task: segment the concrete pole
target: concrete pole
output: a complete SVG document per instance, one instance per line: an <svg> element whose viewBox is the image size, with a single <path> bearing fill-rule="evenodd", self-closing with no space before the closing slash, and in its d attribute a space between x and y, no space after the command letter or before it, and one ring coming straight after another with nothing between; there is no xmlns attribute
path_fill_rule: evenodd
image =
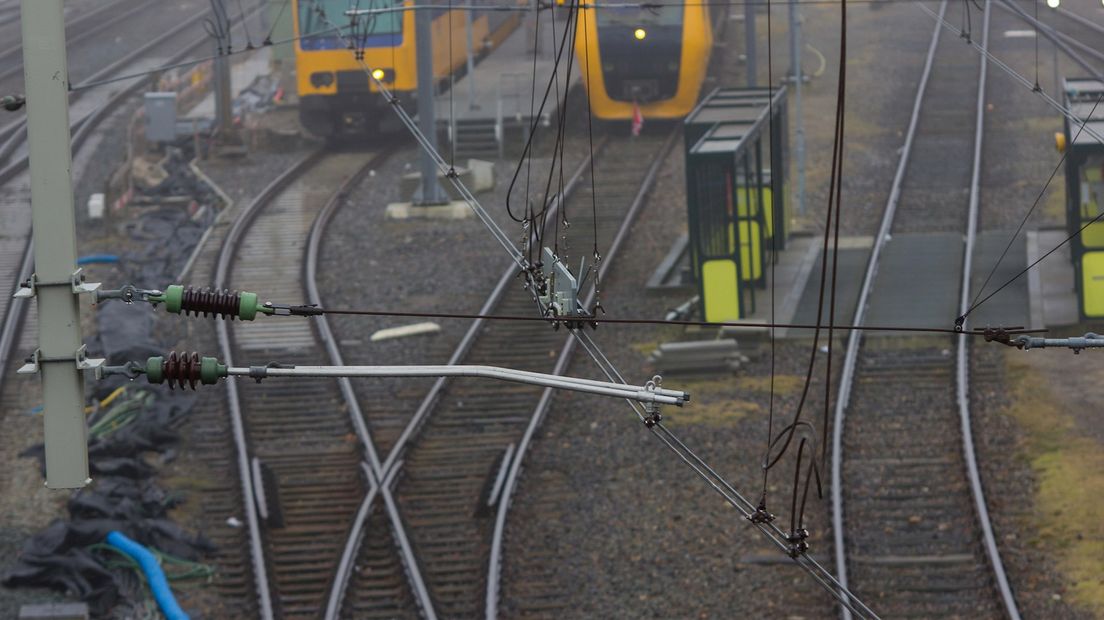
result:
<svg viewBox="0 0 1104 620"><path fill-rule="evenodd" d="M87 432L84 414L84 379L75 362L76 353L82 344L78 298L70 281L77 268L76 228L72 187L68 97L68 80L62 0L22 0L21 22L29 149L36 292L39 322L39 360L44 402L45 450L47 484L48 488L78 488L88 483Z"/></svg>
<svg viewBox="0 0 1104 620"><path fill-rule="evenodd" d="M803 74L801 60L800 18L798 14L797 2L790 2L789 9L791 60L791 74L794 80L795 100L794 114L795 118L795 152L797 184L796 200L799 214L803 216L806 214L805 193L805 142L802 95L803 89Z"/></svg>
<svg viewBox="0 0 1104 620"><path fill-rule="evenodd" d="M437 133L435 113L432 26L432 10L415 10L415 22L418 125L433 150L437 149ZM422 149L421 158L421 189L414 202L419 205L436 205L445 204L450 201L437 181L438 170L433 158L429 155L426 149ZM418 4L430 4L433 0L416 0Z"/></svg>
<svg viewBox="0 0 1104 620"><path fill-rule="evenodd" d="M752 88L757 86L756 36L755 17L755 3L753 0L745 2L744 9L744 16L746 53L747 86Z"/></svg>

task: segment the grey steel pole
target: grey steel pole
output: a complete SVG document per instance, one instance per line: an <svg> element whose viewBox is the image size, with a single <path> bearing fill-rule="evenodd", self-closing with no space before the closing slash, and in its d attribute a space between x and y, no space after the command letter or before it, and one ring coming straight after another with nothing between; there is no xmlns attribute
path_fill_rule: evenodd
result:
<svg viewBox="0 0 1104 620"><path fill-rule="evenodd" d="M746 57L747 83L748 88L757 86L756 38L755 17L755 2L746 2L744 6L744 10Z"/></svg>
<svg viewBox="0 0 1104 620"><path fill-rule="evenodd" d="M803 74L801 60L800 18L798 14L797 2L789 2L790 37L792 74L794 81L795 98L794 103L795 131L795 152L797 179L797 199L798 213L803 216L806 214L805 191L805 140L802 97L803 85Z"/></svg>
<svg viewBox="0 0 1104 620"><path fill-rule="evenodd" d="M474 110L478 108L476 101L476 83L474 70L473 33L473 9L472 0L468 0L467 4L467 8L465 12L467 53L466 56L466 79L468 86L469 109Z"/></svg>
<svg viewBox="0 0 1104 620"><path fill-rule="evenodd" d="M216 120L219 133L224 136L233 129L232 106L232 90L229 58L224 54L223 41L216 41L216 51L217 55L214 61Z"/></svg>
<svg viewBox="0 0 1104 620"><path fill-rule="evenodd" d="M421 150L421 185L420 196L415 196L415 203L423 205L438 205L448 202L448 198L437 181L437 166L429 151L437 151L437 133L435 113L432 26L433 15L431 10L416 10L415 15L418 126L429 145ZM416 0L420 4L428 4L433 0Z"/></svg>
<svg viewBox="0 0 1104 620"><path fill-rule="evenodd" d="M68 97L68 80L62 0L22 0L21 27L22 32L30 169L36 294L39 322L39 358L44 406L46 485L50 488L78 488L88 483L87 432L84 414L84 378L76 363L77 352L82 346L78 298L71 282L77 267L76 228L72 187Z"/></svg>

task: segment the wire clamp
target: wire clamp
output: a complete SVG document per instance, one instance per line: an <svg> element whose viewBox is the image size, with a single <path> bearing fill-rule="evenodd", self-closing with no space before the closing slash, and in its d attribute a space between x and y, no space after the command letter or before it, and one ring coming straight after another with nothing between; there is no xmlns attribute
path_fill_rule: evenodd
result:
<svg viewBox="0 0 1104 620"><path fill-rule="evenodd" d="M809 547L807 540L809 533L806 528L798 528L785 537L789 545L787 552L791 558L796 558L803 555L808 551Z"/></svg>
<svg viewBox="0 0 1104 620"><path fill-rule="evenodd" d="M263 379L268 378L268 369L273 368L290 369L296 367L293 365L283 364L276 362L272 362L263 366L250 366L248 376L254 379L257 383L261 383Z"/></svg>
<svg viewBox="0 0 1104 620"><path fill-rule="evenodd" d="M277 316L316 316L324 314L324 310L316 304L298 305L278 304L271 302L264 302L261 307L271 310L270 314Z"/></svg>
<svg viewBox="0 0 1104 620"><path fill-rule="evenodd" d="M983 337L986 342L994 342L1013 347L1022 348L1017 342L1012 340L1010 330L1002 327L991 328L986 326L982 332ZM1010 328L1014 330L1023 328Z"/></svg>
<svg viewBox="0 0 1104 620"><path fill-rule="evenodd" d="M963 332L964 324L966 319L966 315L961 315L955 319L954 324L954 331L959 332Z"/></svg>
<svg viewBox="0 0 1104 620"><path fill-rule="evenodd" d="M773 522L776 516L767 510L765 498L760 500L760 502L754 512L747 516L747 519L754 524L765 524Z"/></svg>
<svg viewBox="0 0 1104 620"><path fill-rule="evenodd" d="M130 361L120 366L101 366L96 369L95 377L98 381L108 376L123 376L131 380L135 379L146 372L146 367L137 362Z"/></svg>
<svg viewBox="0 0 1104 620"><path fill-rule="evenodd" d="M98 302L110 299L119 299L128 304L131 304L136 301L158 303L150 298L158 298L164 295L163 291L156 289L141 289L129 284L128 284L119 289L107 290L97 290L95 293L95 301Z"/></svg>
<svg viewBox="0 0 1104 620"><path fill-rule="evenodd" d="M654 401L646 401L642 403L646 414L643 419L645 426L650 429L656 426L663 418L660 409L659 403ZM644 390L649 393L654 394L663 381L661 375L656 375L643 386Z"/></svg>

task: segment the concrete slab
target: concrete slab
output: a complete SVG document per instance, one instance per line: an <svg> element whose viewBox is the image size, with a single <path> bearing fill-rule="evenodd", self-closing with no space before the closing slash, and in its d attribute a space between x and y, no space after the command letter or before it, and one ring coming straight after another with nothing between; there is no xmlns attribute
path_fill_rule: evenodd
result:
<svg viewBox="0 0 1104 620"><path fill-rule="evenodd" d="M466 201L453 201L447 204L426 206L416 205L410 202L392 203L387 205L385 214L388 219L466 219L475 215Z"/></svg>
<svg viewBox="0 0 1104 620"><path fill-rule="evenodd" d="M1026 327L1031 325L1032 320L1030 307L1033 296L1029 291L1029 281L1026 275L1014 281L971 313L969 327L999 326L1006 327L1021 326ZM976 245L971 280L971 298L978 298L978 291L1000 257L1014 231L988 231L979 235ZM1022 271L1028 263L1026 238L1020 236L1009 248L1008 253L1000 263L982 294L982 298L991 293ZM1056 263L1057 257L1052 256Z"/></svg>
<svg viewBox="0 0 1104 620"><path fill-rule="evenodd" d="M1069 245L1067 244L1050 255L1035 268L1028 273L1027 284L1030 293L1031 321L1032 327L1046 328L1079 324L1078 302L1075 289L1074 270L1072 265ZM1028 265L1066 239L1067 234L1064 230L1041 230L1028 232L1027 239L1025 260Z"/></svg>
<svg viewBox="0 0 1104 620"><path fill-rule="evenodd" d="M867 325L896 325L916 327L952 327L958 312L963 251L963 235L959 233L920 233L894 235L884 246L878 272L875 279L866 321Z"/></svg>
<svg viewBox="0 0 1104 620"><path fill-rule="evenodd" d="M853 317L864 273L873 242L873 237L854 237L840 239L839 257L837 271L839 283L836 289L836 323L849 323ZM816 320L822 264L821 255L821 245L814 243L814 255L810 263L810 274L800 292L800 297L791 322L801 324L815 324ZM812 330L795 329L784 331L781 335L788 337L808 337L812 335ZM829 268L827 285L831 287L831 270L833 255L832 251L828 252ZM827 322L827 307L823 321Z"/></svg>

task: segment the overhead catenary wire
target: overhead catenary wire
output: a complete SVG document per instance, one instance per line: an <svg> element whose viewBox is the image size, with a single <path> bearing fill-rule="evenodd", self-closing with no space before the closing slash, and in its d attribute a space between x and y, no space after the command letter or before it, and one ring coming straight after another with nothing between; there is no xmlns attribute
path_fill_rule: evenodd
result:
<svg viewBox="0 0 1104 620"><path fill-rule="evenodd" d="M539 316L462 313L357 309L343 308L316 308L318 314L372 316L378 317L452 319L469 320L541 322L551 324L559 322L562 318ZM597 325L608 324L741 328L753 329L769 328L803 329L827 329L828 324L739 321L728 322L632 318L589 317L580 321ZM981 330L961 332L955 329L934 327L848 324L844 325L836 324L833 329L841 331L902 332L912 333L955 334L963 333L973 336L985 336L987 331ZM1045 333L1046 329L1027 329L1014 327L1005 329L1005 333L1014 334Z"/></svg>
<svg viewBox="0 0 1104 620"><path fill-rule="evenodd" d="M419 133L417 129L409 119L400 106L394 105L395 109L404 120L404 123L415 136L422 148L431 154L436 161L441 161L440 156L436 152ZM380 92L389 97L389 99L393 104L397 103L386 87L372 76L368 67L362 61L361 65L373 80ZM512 250L511 254L514 259L523 269L527 267L523 258L507 239L504 245L508 250ZM829 588L833 595L846 598L844 604L849 607L853 607L853 596L848 593L846 597L841 593L847 591L840 585L838 590L835 588ZM817 579L823 584L832 583L838 584L832 576L826 573ZM451 181L462 194L466 193L466 188L456 177L450 177ZM477 213L481 213L482 208L472 196L469 203ZM496 231L501 232L497 227L491 226L487 227L498 236ZM876 617L872 612L869 616ZM783 543L782 548L787 548ZM578 334L578 330L572 333ZM465 200L469 197L465 195ZM804 560L799 560L800 564Z"/></svg>

